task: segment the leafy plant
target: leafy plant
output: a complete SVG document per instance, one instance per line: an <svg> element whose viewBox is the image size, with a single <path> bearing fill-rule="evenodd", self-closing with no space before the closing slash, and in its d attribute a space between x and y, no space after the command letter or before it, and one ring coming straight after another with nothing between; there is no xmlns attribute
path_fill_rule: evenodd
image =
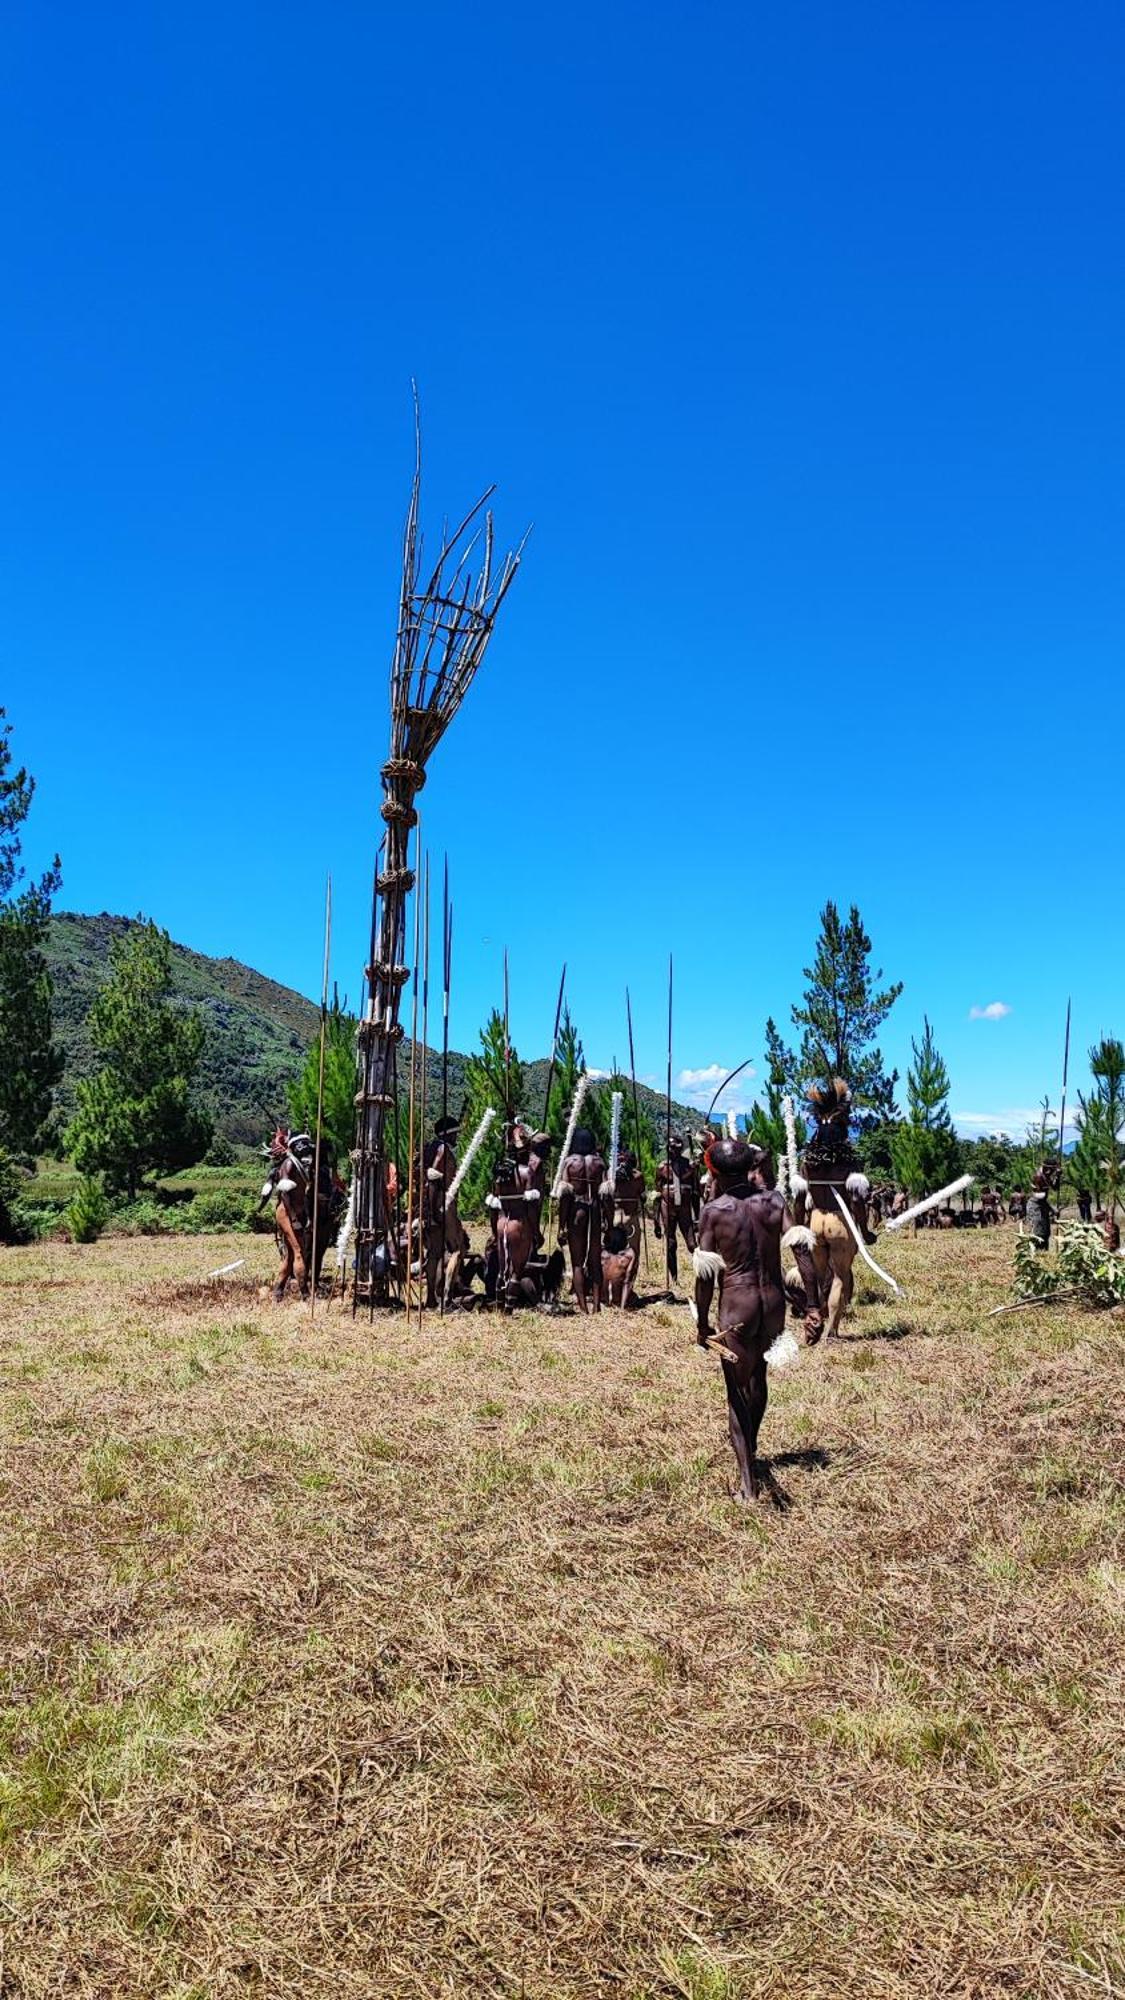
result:
<svg viewBox="0 0 1125 2000"><path fill-rule="evenodd" d="M125 1189L133 1198L143 1177L151 1171L172 1171L200 1160L211 1140L211 1122L192 1102L192 1087L205 1034L199 1012L178 1007L172 999L171 943L167 933L150 922L137 924L124 938L115 938L110 949L110 976L98 994L90 1019L92 1041L103 1061L100 1070L77 1086L77 1114L66 1135L67 1146L82 1173L103 1172L110 1189Z"/></svg>
<svg viewBox="0 0 1125 2000"><path fill-rule="evenodd" d="M96 1241L109 1221L109 1208L102 1182L97 1176L87 1175L80 1180L76 1191L64 1214L64 1223L74 1243L87 1244Z"/></svg>
<svg viewBox="0 0 1125 2000"><path fill-rule="evenodd" d="M1079 1297L1092 1306L1107 1307L1125 1303L1125 1257L1107 1248L1103 1230L1097 1225L1068 1220L1060 1225L1055 1253L1051 1255L1037 1251L1030 1236L1017 1239L1015 1287L1017 1299L1048 1299L1061 1293Z"/></svg>
<svg viewBox="0 0 1125 2000"><path fill-rule="evenodd" d="M856 1106L882 1120L893 1116L897 1073L887 1076L875 1037L903 989L901 981L878 991L883 972L870 966L872 942L853 903L845 923L835 903L829 899L822 911L814 961L803 973L808 983L800 1005L791 1007L792 1023L803 1031L799 1049L795 1053L784 1045L773 1021L767 1023L767 1052L772 1065L775 1057L795 1098L811 1085L841 1075L850 1086Z"/></svg>
<svg viewBox="0 0 1125 2000"><path fill-rule="evenodd" d="M947 1106L950 1087L948 1069L936 1048L930 1022L924 1016L924 1031L921 1043L912 1040L912 1062L907 1079L908 1118L897 1127L891 1141L891 1154L896 1181L916 1197L935 1191L955 1176L961 1151Z"/></svg>

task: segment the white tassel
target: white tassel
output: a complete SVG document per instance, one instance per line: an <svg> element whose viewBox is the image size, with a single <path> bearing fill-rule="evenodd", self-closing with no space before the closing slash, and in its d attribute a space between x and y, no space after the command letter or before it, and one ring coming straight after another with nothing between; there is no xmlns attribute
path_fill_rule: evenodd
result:
<svg viewBox="0 0 1125 2000"><path fill-rule="evenodd" d="M588 1073L583 1073L579 1078L561 1150L558 1170L551 1191L551 1199L557 1200L561 1192L565 1176L564 1172L575 1130L577 1126L580 1109L590 1081Z"/></svg>
<svg viewBox="0 0 1125 2000"><path fill-rule="evenodd" d="M497 1115L495 1108L488 1106L485 1110L456 1173L447 1191L446 1199L447 1205L454 1200L464 1180L466 1174Z"/></svg>
<svg viewBox="0 0 1125 2000"><path fill-rule="evenodd" d="M286 1177L282 1177L276 1184L277 1191L280 1193L287 1193L295 1190L297 1186L297 1182L293 1179Z"/></svg>
<svg viewBox="0 0 1125 2000"><path fill-rule="evenodd" d="M788 1175L790 1190L796 1191L799 1176L795 1113L792 1097L787 1095L781 1100L786 1132L786 1144Z"/></svg>
<svg viewBox="0 0 1125 2000"><path fill-rule="evenodd" d="M732 1109L728 1109L726 1116L728 1138L732 1141L736 1141L738 1137L737 1112Z"/></svg>
<svg viewBox="0 0 1125 2000"><path fill-rule="evenodd" d="M725 1270L724 1261L720 1253L697 1247L692 1253L692 1262L694 1273L698 1279L717 1281Z"/></svg>
<svg viewBox="0 0 1125 2000"><path fill-rule="evenodd" d="M847 1176L845 1184L847 1193L851 1196L862 1198L865 1202L870 1196L870 1183L866 1175L861 1172L853 1172Z"/></svg>
<svg viewBox="0 0 1125 2000"><path fill-rule="evenodd" d="M615 1192L620 1150L620 1133L623 1099L623 1092L613 1091L611 1101L612 1108L609 1158L608 1181L610 1191Z"/></svg>
<svg viewBox="0 0 1125 2000"><path fill-rule="evenodd" d="M350 1251L355 1229L357 1191L357 1177L353 1174L345 1216L337 1237L335 1249L337 1270L343 1269Z"/></svg>
<svg viewBox="0 0 1125 2000"><path fill-rule="evenodd" d="M794 1225L783 1234L781 1241L782 1250L794 1250L798 1248L803 1248L812 1251L814 1244L812 1232L809 1228L803 1225Z"/></svg>
<svg viewBox="0 0 1125 2000"><path fill-rule="evenodd" d="M896 1296L901 1297L905 1296L902 1288L893 1277L877 1264L866 1247L852 1213L838 1187L829 1183L833 1195L847 1224L862 1257L872 1270L889 1286Z"/></svg>
<svg viewBox="0 0 1125 2000"><path fill-rule="evenodd" d="M974 1181L975 1175L965 1174L937 1192L916 1204L900 1215L889 1220L885 1225L885 1233L896 1231L915 1218L927 1212L966 1188Z"/></svg>
<svg viewBox="0 0 1125 2000"><path fill-rule="evenodd" d="M798 1365L800 1358L800 1350L797 1342L791 1331L785 1329L775 1340L765 1354L766 1365L772 1369L783 1370Z"/></svg>

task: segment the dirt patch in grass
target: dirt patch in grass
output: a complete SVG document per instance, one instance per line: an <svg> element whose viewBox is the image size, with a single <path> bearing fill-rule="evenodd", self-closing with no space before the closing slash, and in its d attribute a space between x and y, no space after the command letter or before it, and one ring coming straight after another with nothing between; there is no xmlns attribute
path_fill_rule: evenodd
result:
<svg viewBox="0 0 1125 2000"><path fill-rule="evenodd" d="M683 1307L591 1320L473 1315L423 1326L258 1300L275 1267L272 1244L243 1236L53 1245L6 1253L0 1299L0 1481L3 1487L0 1706L0 1988L6 1996L499 1995L751 2000L751 1996L1065 1995L1125 1989L1120 1846L1125 1819L1125 1510L1118 1481L1125 1433L1120 1329L1064 1308L986 1321L1010 1276L1011 1235L934 1234L886 1247L909 1298L863 1302L841 1341L774 1380L762 1442L790 1510L734 1508L720 1373L696 1347ZM246 1270L211 1284L205 1272L243 1254Z"/></svg>

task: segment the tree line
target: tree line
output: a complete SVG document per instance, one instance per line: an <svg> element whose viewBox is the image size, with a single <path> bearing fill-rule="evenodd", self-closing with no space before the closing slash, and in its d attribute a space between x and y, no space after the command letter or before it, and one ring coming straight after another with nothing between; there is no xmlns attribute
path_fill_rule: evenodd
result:
<svg viewBox="0 0 1125 2000"><path fill-rule="evenodd" d="M11 726L0 708L0 1240L15 1240L26 1225L20 1209L20 1187L40 1156L62 1149L84 1176L78 1205L96 1227L108 1195L132 1198L154 1177L198 1164L213 1141L213 1123L196 1101L195 1086L204 1034L202 1016L172 997L172 946L167 932L143 920L111 943L108 973L91 1011L90 1032L98 1067L77 1084L75 1115L64 1132L58 1126L54 1097L65 1063L52 1031L50 975L43 948L62 873L58 856L37 880L28 880L22 862L22 834L35 796L35 779L12 763ZM873 964L873 946L856 905L845 916L831 899L824 906L801 998L790 1009L791 1042L771 1017L765 1024L765 1070L761 1093L740 1125L779 1158L786 1146L783 1099L793 1097L801 1137L801 1109L808 1086L841 1075L852 1089L855 1144L868 1173L921 1197L967 1171L1008 1193L1060 1150L1047 1099L1022 1143L997 1134L967 1142L956 1133L949 1110L950 1079L927 1018L913 1043L901 1106L897 1071L887 1071L879 1035L904 989ZM581 1036L567 1006L561 1018L548 1099L529 1104L525 1067L497 1009L491 1012L466 1069L460 1143L465 1146L488 1106L502 1119L508 1106L550 1133L558 1155L574 1095L587 1066ZM1117 1038L1104 1035L1090 1051L1091 1091L1079 1095L1079 1142L1065 1164L1069 1185L1116 1209L1125 1194L1125 1049ZM323 1131L344 1168L354 1139L355 1021L336 996L325 1023ZM630 1079L618 1072L589 1086L581 1115L600 1151L608 1151L613 1092L623 1093L622 1144L636 1152L650 1187L664 1144L663 1122L635 1102ZM301 1128L315 1125L319 1074L319 1036L290 1087L290 1116ZM467 1214L483 1204L500 1131L471 1166L463 1191ZM404 1075L389 1128L401 1175L407 1170L410 1104ZM427 1105L427 1136L442 1105Z"/></svg>

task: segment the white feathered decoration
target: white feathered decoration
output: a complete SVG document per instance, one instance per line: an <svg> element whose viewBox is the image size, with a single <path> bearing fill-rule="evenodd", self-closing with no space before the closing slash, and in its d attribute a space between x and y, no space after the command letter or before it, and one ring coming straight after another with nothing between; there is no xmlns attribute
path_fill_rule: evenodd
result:
<svg viewBox="0 0 1125 2000"><path fill-rule="evenodd" d="M781 1100L786 1132L786 1154L789 1189L792 1191L799 1176L798 1155L794 1104L791 1096L787 1095Z"/></svg>
<svg viewBox="0 0 1125 2000"><path fill-rule="evenodd" d="M463 1182L468 1169L477 1155L487 1133L497 1114L494 1107L489 1106L485 1109L456 1173L447 1191L446 1200L447 1205L454 1200Z"/></svg>
<svg viewBox="0 0 1125 2000"><path fill-rule="evenodd" d="M336 1240L335 1251L337 1272L342 1270L350 1253L355 1228L357 1187L357 1176L353 1173L346 1212Z"/></svg>
<svg viewBox="0 0 1125 2000"><path fill-rule="evenodd" d="M726 1116L728 1138L732 1141L738 1140L738 1133L737 1112L732 1109L728 1109Z"/></svg>
<svg viewBox="0 0 1125 2000"><path fill-rule="evenodd" d="M615 1192L620 1150L620 1134L623 1100L623 1092L613 1091L611 1101L612 1108L608 1174L608 1185L610 1192Z"/></svg>
<svg viewBox="0 0 1125 2000"><path fill-rule="evenodd" d="M888 1220L884 1226L885 1233L896 1231L911 1221L961 1192L975 1180L975 1175L965 1174L932 1195L919 1202L903 1213Z"/></svg>
<svg viewBox="0 0 1125 2000"><path fill-rule="evenodd" d="M578 1120L580 1109L590 1081L588 1073L583 1073L579 1078L561 1150L558 1169L551 1191L551 1199L558 1200L563 1185L565 1163L570 1154L571 1145Z"/></svg>

